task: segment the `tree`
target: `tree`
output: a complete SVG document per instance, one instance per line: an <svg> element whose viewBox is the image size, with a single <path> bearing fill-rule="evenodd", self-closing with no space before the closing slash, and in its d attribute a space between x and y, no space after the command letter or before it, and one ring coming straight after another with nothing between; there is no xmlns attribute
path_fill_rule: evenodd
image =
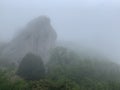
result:
<svg viewBox="0 0 120 90"><path fill-rule="evenodd" d="M73 51L63 47L56 47L51 54L50 59L47 64L48 65L46 65L48 69L47 70L48 73L47 74L48 76L54 79L62 78L63 77L67 77L71 72L71 70L72 66L76 65L79 58L79 56Z"/></svg>
<svg viewBox="0 0 120 90"><path fill-rule="evenodd" d="M38 80L44 77L45 75L45 70L44 65L41 58L30 53L26 55L21 62L19 66L17 71L17 75L18 75L24 79L27 80Z"/></svg>

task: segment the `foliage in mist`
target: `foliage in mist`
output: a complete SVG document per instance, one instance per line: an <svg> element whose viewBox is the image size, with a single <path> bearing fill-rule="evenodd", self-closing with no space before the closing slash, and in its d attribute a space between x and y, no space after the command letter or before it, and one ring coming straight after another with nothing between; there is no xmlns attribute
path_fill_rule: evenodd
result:
<svg viewBox="0 0 120 90"><path fill-rule="evenodd" d="M16 77L16 75L14 74L12 74L14 79L10 79L10 75L8 72L4 72L0 71L0 89L3 90L120 90L120 78L119 80L120 74L120 66L110 61L106 61L101 59L84 57L75 52L63 47L56 47L51 53L50 59L48 63L44 66L41 58L32 54L28 54L24 57L19 66L17 71L17 75L21 77ZM13 71L8 71L11 73L14 71L15 73L14 69Z"/></svg>
<svg viewBox="0 0 120 90"><path fill-rule="evenodd" d="M26 80L38 80L44 77L45 73L45 68L43 62L41 58L30 53L26 55L21 62L18 69L17 74L18 75Z"/></svg>
<svg viewBox="0 0 120 90"><path fill-rule="evenodd" d="M48 73L54 75L53 78L55 78L56 76L56 78L60 75L65 75L63 76L69 77L74 79L78 82L79 82L83 79L85 78L89 78L101 80L112 80L110 81L115 80L120 80L119 78L120 72L119 66L116 64L112 62L103 60L98 60L97 59L98 58L92 58L92 59L84 57L78 56L80 55L76 53L65 48L59 47L55 49L52 54L50 60L47 65L48 69ZM97 60L95 60L93 59L95 59Z"/></svg>

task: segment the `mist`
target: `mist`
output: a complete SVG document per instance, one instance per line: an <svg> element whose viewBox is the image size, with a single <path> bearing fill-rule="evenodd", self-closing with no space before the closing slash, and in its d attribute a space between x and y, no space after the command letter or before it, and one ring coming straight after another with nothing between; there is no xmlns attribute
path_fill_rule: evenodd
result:
<svg viewBox="0 0 120 90"><path fill-rule="evenodd" d="M0 90L120 90L120 29L120 0L0 0Z"/></svg>
<svg viewBox="0 0 120 90"><path fill-rule="evenodd" d="M57 33L58 37L58 41L66 41L73 42L78 45L91 48L99 52L100 52L114 61L120 62L119 60L120 58L120 40L119 42L120 34L120 24L119 26L120 20L120 11L119 13L120 7L120 1L116 0L83 0L85 1L79 0L62 0L58 1L52 0L43 0L45 1L39 0L0 0L0 13L1 11L0 18L0 38L1 42L8 42L12 40L22 29L29 21L41 15L45 15L49 17L50 17L52 25Z"/></svg>

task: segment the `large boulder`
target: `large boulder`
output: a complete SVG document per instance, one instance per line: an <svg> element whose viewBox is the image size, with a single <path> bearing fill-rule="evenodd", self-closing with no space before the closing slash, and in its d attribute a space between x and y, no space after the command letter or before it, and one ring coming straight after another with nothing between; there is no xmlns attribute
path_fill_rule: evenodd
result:
<svg viewBox="0 0 120 90"><path fill-rule="evenodd" d="M8 45L3 51L2 53L2 57L3 57L7 58L11 60L11 62L18 63L21 61L24 56L28 53L33 53L33 54L41 57L45 64L45 62L47 62L49 54L49 50L55 46L55 42L57 37L57 35L52 26L51 27L50 19L48 17L44 16L40 16L40 17L34 19L27 24L22 31L22 32L17 35Z"/></svg>

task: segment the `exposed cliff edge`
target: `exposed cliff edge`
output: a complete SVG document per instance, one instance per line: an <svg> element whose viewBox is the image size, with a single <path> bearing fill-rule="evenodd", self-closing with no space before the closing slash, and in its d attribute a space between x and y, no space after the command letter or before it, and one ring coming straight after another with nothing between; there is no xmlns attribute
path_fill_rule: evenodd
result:
<svg viewBox="0 0 120 90"><path fill-rule="evenodd" d="M41 56L41 57L45 63L47 61L48 55L49 50L55 46L56 38L57 40L57 35L55 31L51 25L50 20L48 17L44 16L40 16L40 17L34 19L27 24L24 28L24 30L22 30L22 32L17 35L7 46L2 52L1 57L9 58L10 62L14 62L16 63L20 62L21 59L28 53L32 53L36 55Z"/></svg>

